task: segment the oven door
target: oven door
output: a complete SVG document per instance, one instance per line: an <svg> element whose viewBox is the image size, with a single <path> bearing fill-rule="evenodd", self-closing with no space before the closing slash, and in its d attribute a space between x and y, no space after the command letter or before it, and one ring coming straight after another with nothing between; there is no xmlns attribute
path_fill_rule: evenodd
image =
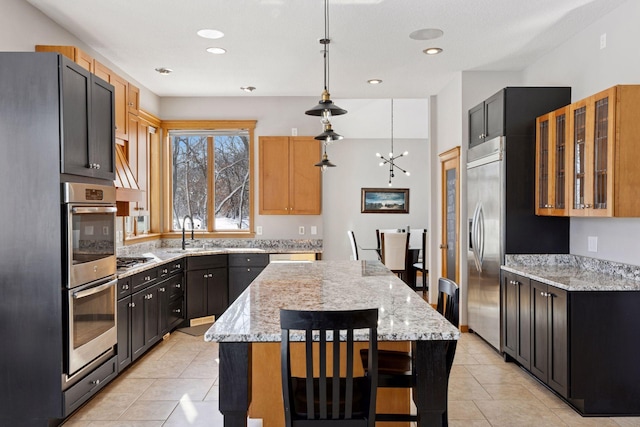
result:
<svg viewBox="0 0 640 427"><path fill-rule="evenodd" d="M113 206L95 206L67 204L67 229L68 267L66 284L70 288L116 274L116 252L115 223L117 207Z"/></svg>
<svg viewBox="0 0 640 427"><path fill-rule="evenodd" d="M117 341L117 318L116 289L117 279L111 278L68 290L68 325L67 332L68 352L66 372L69 377L104 353L111 350Z"/></svg>

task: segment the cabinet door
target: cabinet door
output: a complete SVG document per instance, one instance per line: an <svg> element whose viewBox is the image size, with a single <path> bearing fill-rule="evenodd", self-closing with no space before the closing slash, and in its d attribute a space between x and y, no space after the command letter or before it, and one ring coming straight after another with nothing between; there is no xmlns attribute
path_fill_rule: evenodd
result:
<svg viewBox="0 0 640 427"><path fill-rule="evenodd" d="M139 88L135 86L128 82L128 112L138 116L139 110Z"/></svg>
<svg viewBox="0 0 640 427"><path fill-rule="evenodd" d="M547 294L548 304L548 341L549 345L548 364L548 385L564 397L568 397L568 305L567 292L561 289L549 286Z"/></svg>
<svg viewBox="0 0 640 427"><path fill-rule="evenodd" d="M262 214L280 215L289 213L290 202L289 199L289 178L290 174L289 149L289 137L277 137L260 137L259 142L259 165L260 177L259 184L260 188L259 197L259 213Z"/></svg>
<svg viewBox="0 0 640 427"><path fill-rule="evenodd" d="M97 78L94 75L91 80L91 117L90 126L91 136L89 148L90 162L94 177L114 181L115 174L114 100L113 93L111 86L101 79Z"/></svg>
<svg viewBox="0 0 640 427"><path fill-rule="evenodd" d="M549 211L553 207L550 200L551 196L551 165L550 144L551 125L553 121L553 112L536 118L536 197L536 215L549 215Z"/></svg>
<svg viewBox="0 0 640 427"><path fill-rule="evenodd" d="M590 106L594 111L592 157L588 158L593 177L590 198L592 202L590 216L613 216L613 173L615 130L615 123L616 87L599 93L590 98Z"/></svg>
<svg viewBox="0 0 640 427"><path fill-rule="evenodd" d="M132 305L132 301L131 297L127 297L118 301L117 306L117 360L118 372L120 372L132 362L131 341L131 327Z"/></svg>
<svg viewBox="0 0 640 427"><path fill-rule="evenodd" d="M128 132L128 116L129 112L128 99L128 82L116 74L112 72L110 74L109 83L114 86L115 104L115 129L116 137L124 140L128 140L129 133Z"/></svg>
<svg viewBox="0 0 640 427"><path fill-rule="evenodd" d="M145 344L147 349L154 344L160 339L160 317L159 310L160 306L158 289L159 285L154 285L141 292L145 294L144 304L145 318Z"/></svg>
<svg viewBox="0 0 640 427"><path fill-rule="evenodd" d="M498 136L504 135L504 91L500 91L484 101L485 117L485 134L484 139L487 140L494 138Z"/></svg>
<svg viewBox="0 0 640 427"><path fill-rule="evenodd" d="M207 311L206 315L214 315L219 316L225 311L228 306L228 283L227 268L208 269L207 296Z"/></svg>
<svg viewBox="0 0 640 427"><path fill-rule="evenodd" d="M567 174L568 153L567 146L569 139L568 115L570 110L567 106L555 111L553 115L551 132L550 181L550 199L552 206L551 214L555 216L568 216L568 196L569 192Z"/></svg>
<svg viewBox="0 0 640 427"><path fill-rule="evenodd" d="M519 276L515 279L518 292L518 327L516 351L516 360L525 368L530 369L531 363L531 289L530 279Z"/></svg>
<svg viewBox="0 0 640 427"><path fill-rule="evenodd" d="M485 111L484 102L480 104L469 110L469 148L470 148L484 141L485 133Z"/></svg>
<svg viewBox="0 0 640 427"><path fill-rule="evenodd" d="M502 271L502 298L503 310L502 314L503 320L503 338L502 351L516 359L517 348L518 320L518 287L516 283L516 275L510 272Z"/></svg>
<svg viewBox="0 0 640 427"><path fill-rule="evenodd" d="M531 340L532 344L531 365L531 372L546 384L548 376L548 318L547 289L547 285L533 280L531 280L531 331L532 335Z"/></svg>
<svg viewBox="0 0 640 427"><path fill-rule="evenodd" d="M145 328L145 291L140 291L140 292L133 294L131 298L131 345L132 361L134 361L142 355L146 351Z"/></svg>
<svg viewBox="0 0 640 427"><path fill-rule="evenodd" d="M61 152L62 160L61 164L63 173L87 176L92 176L92 171L89 167L90 109L89 103L91 87L91 75L87 70L65 58L61 58L62 64L61 94L62 98L62 141Z"/></svg>
<svg viewBox="0 0 640 427"><path fill-rule="evenodd" d="M169 332L169 297L170 293L169 280L166 280L159 283L157 291L158 299L159 327L160 335L164 335L165 333Z"/></svg>
<svg viewBox="0 0 640 427"><path fill-rule="evenodd" d="M192 319L207 316L207 306L206 289L208 277L208 270L194 270L187 272L187 290L186 288L187 319Z"/></svg>
<svg viewBox="0 0 640 427"><path fill-rule="evenodd" d="M289 188L290 214L296 214L319 215L321 212L321 168L314 166L321 155L321 141L315 139L311 137L291 137L289 145L289 155L290 169Z"/></svg>

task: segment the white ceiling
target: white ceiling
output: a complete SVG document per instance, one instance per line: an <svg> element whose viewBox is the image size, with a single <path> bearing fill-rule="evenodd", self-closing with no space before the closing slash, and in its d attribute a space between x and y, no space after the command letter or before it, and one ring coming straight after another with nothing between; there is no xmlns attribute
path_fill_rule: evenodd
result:
<svg viewBox="0 0 640 427"><path fill-rule="evenodd" d="M323 0L26 0L159 96L319 96L323 86L323 64L319 39L324 35ZM521 69L625 1L621 0L330 0L330 91L333 98L418 98L437 93L456 71L472 70L513 71ZM431 41L418 41L408 38L411 32L425 28L440 28L445 36ZM226 34L223 39L209 40L198 37L196 31L203 28L219 29ZM421 50L432 46L441 47L445 51L438 56L426 56ZM204 50L211 46L224 47L228 52L223 55L211 55ZM168 67L175 71L164 77L153 70L158 67ZM372 86L365 82L373 78L382 78L383 84ZM240 86L254 86L258 89L249 94L241 91Z"/></svg>

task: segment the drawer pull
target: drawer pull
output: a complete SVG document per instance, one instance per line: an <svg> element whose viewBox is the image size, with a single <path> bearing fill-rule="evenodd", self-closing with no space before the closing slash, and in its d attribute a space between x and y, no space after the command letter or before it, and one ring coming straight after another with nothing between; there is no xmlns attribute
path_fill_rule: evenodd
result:
<svg viewBox="0 0 640 427"><path fill-rule="evenodd" d="M101 381L99 380L101 379L98 379L90 381L90 384L95 385L99 385Z"/></svg>
<svg viewBox="0 0 640 427"><path fill-rule="evenodd" d="M165 292L165 288L163 287L161 288L159 288L158 291L161 292Z"/></svg>
<svg viewBox="0 0 640 427"><path fill-rule="evenodd" d="M181 313L181 309L174 309L173 312L176 313Z"/></svg>
<svg viewBox="0 0 640 427"><path fill-rule="evenodd" d="M130 302L132 303L129 303L129 307L134 308L135 307L135 303L134 302Z"/></svg>
<svg viewBox="0 0 640 427"><path fill-rule="evenodd" d="M175 288L181 289L179 288L181 288L181 284L179 283L178 282L175 286Z"/></svg>

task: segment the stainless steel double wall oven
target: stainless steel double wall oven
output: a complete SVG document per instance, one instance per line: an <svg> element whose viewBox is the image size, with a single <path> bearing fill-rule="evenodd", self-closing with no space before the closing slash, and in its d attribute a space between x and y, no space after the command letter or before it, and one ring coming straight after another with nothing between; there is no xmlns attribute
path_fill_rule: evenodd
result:
<svg viewBox="0 0 640 427"><path fill-rule="evenodd" d="M65 368L64 384L70 385L75 382L74 378L80 377L113 355L117 340L116 297L116 248L115 225L116 213L115 188L110 186L78 183L62 183L63 252L63 280L66 305Z"/></svg>

